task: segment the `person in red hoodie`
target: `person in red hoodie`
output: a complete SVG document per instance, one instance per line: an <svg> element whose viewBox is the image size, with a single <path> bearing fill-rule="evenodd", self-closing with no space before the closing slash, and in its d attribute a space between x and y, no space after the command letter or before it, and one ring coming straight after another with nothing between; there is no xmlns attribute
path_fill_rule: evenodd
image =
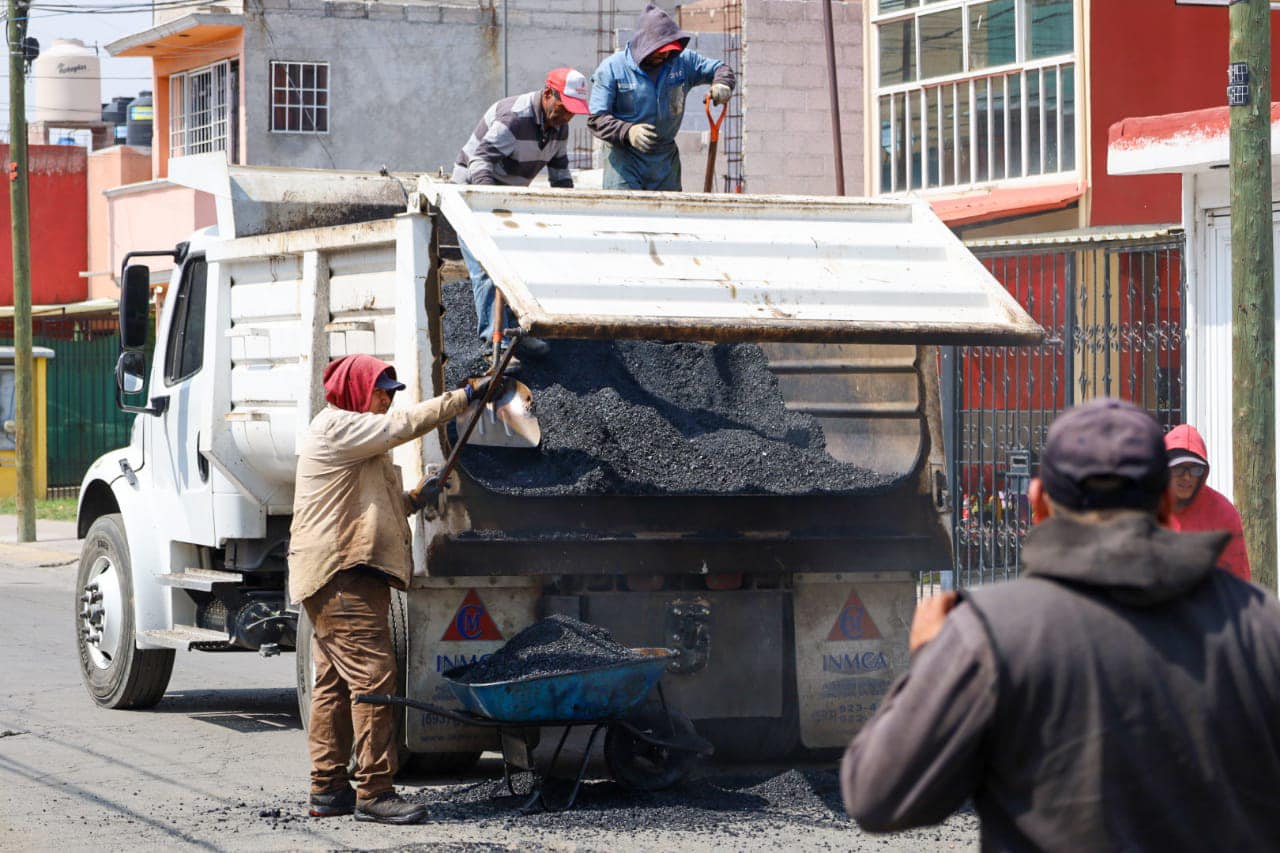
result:
<svg viewBox="0 0 1280 853"><path fill-rule="evenodd" d="M1166 434L1165 443L1169 454L1170 478L1168 490L1174 506L1167 526L1174 531L1196 532L1226 530L1233 535L1219 558L1219 566L1246 581L1252 580L1239 512L1226 497L1206 484L1209 468L1205 443L1198 431L1188 423L1175 427Z"/></svg>

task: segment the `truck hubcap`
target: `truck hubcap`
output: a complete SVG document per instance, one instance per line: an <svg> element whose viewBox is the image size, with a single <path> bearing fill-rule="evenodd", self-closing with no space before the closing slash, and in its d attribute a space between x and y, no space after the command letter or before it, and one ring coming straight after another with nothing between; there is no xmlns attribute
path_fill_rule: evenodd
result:
<svg viewBox="0 0 1280 853"><path fill-rule="evenodd" d="M108 668L119 651L123 613L118 570L107 555L97 557L90 571L80 597L79 626L80 638L95 666L100 669Z"/></svg>

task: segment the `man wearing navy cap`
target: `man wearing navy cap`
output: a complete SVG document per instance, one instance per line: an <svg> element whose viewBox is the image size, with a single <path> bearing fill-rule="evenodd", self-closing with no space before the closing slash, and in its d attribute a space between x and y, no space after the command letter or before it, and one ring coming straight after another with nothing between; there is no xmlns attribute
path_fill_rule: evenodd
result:
<svg viewBox="0 0 1280 853"><path fill-rule="evenodd" d="M920 602L910 631L911 666L846 751L841 776L845 807L866 831L890 831L937 823L971 799L980 817L983 848L1073 850L1273 849L1280 845L1280 812L1273 799L1280 788L1280 607L1273 596L1215 567L1229 533L1173 533L1159 523L1168 513L1168 463L1161 428L1145 411L1117 400L1099 400L1070 409L1053 423L1029 494L1036 523L1025 541L1021 579Z"/></svg>
<svg viewBox="0 0 1280 853"><path fill-rule="evenodd" d="M314 670L308 726L308 746L312 765L309 813L316 818L354 814L356 820L398 824L417 823L425 817L426 807L401 800L391 783L398 766L393 705L351 704L352 695L395 693L396 663L389 623L391 588L407 589L412 573L408 516L421 508L404 490L403 477L389 455L393 448L417 438L462 413L473 398L483 395L493 376L472 378L456 391L390 411L394 393L404 389L391 365L363 353L336 358L324 369L326 407L312 420L299 447L288 559L290 601L301 605L313 627L312 656ZM353 754L357 762L354 774L347 769Z"/></svg>

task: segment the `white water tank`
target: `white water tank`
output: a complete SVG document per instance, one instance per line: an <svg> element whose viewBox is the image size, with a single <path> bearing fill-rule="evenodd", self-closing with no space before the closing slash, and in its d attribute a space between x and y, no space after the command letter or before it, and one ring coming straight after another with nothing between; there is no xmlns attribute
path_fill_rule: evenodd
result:
<svg viewBox="0 0 1280 853"><path fill-rule="evenodd" d="M31 74L34 80L34 121L96 121L101 119L101 86L100 61L94 49L87 47L79 39L56 39L50 49L40 54L33 63Z"/></svg>

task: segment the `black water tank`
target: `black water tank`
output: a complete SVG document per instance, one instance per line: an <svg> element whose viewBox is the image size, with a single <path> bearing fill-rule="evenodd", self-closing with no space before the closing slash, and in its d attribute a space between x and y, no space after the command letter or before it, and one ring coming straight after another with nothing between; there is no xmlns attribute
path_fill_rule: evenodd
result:
<svg viewBox="0 0 1280 853"><path fill-rule="evenodd" d="M102 120L111 124L124 125L127 121L127 109L129 105L134 99L130 97L117 96L112 98L111 103L103 106L102 115Z"/></svg>
<svg viewBox="0 0 1280 853"><path fill-rule="evenodd" d="M131 146L140 147L151 147L152 137L153 104L151 91L144 91L128 106L128 117L126 127L126 143Z"/></svg>

